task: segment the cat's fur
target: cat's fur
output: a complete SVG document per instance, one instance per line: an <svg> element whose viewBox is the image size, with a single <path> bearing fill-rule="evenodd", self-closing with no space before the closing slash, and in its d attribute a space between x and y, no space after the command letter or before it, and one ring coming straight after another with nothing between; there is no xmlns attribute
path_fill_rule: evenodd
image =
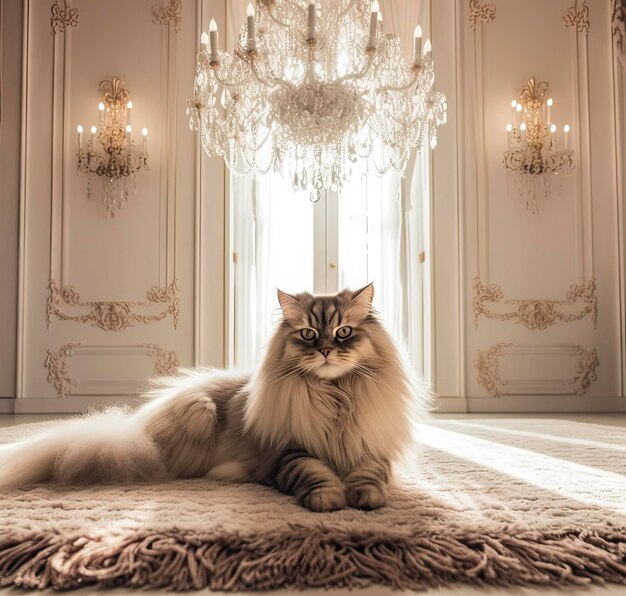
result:
<svg viewBox="0 0 626 596"><path fill-rule="evenodd" d="M400 350L372 311L373 285L354 292L348 290L329 296L278 294L284 317L270 342L261 367L251 376L211 369L181 371L180 376L157 379L146 403L133 412L109 411L66 423L32 439L0 449L0 487L52 480L72 484L208 476L215 479L266 483L294 496L301 505L320 512L349 506L370 509L384 506L391 464L411 442L413 419L424 410L429 395L416 379ZM307 341L301 334L303 329L313 329L315 337ZM349 338L336 337L339 328L349 327Z"/></svg>

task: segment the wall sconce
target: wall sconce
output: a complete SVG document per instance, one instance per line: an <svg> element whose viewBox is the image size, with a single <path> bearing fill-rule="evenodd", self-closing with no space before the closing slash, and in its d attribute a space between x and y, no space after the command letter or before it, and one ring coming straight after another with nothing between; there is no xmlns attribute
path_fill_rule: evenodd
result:
<svg viewBox="0 0 626 596"><path fill-rule="evenodd" d="M537 203L537 194L542 193L545 199L551 194L552 179L556 176L574 171L574 151L570 148L571 140L571 130L569 125L564 125L562 141L557 137L557 127L552 118L553 99L545 97L549 86L547 82L536 82L532 76L521 90L518 100L511 101L512 121L506 125L508 147L504 154L503 160L504 168L515 174L519 195L526 200L527 209L534 214L538 214Z"/></svg>
<svg viewBox="0 0 626 596"><path fill-rule="evenodd" d="M116 77L110 81L102 81L98 88L102 95L98 105L99 117L98 126L93 125L90 130L91 134L84 147L83 142L83 127L79 124L77 128L78 139L77 160L77 171L89 174L87 198L91 198L93 193L92 182L93 175L102 177L104 190L103 203L106 209L107 217L114 217L128 197L127 179L131 176L135 193L134 174L142 169L148 169L147 136L147 128L142 129L142 145L140 150L132 140L131 114L133 107L126 84ZM100 146L100 151L94 147L96 139Z"/></svg>

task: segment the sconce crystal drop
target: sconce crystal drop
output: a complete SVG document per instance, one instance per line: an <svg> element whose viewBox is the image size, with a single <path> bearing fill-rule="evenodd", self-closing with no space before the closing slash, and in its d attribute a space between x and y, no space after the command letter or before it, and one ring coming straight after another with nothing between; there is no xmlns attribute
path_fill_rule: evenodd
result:
<svg viewBox="0 0 626 596"><path fill-rule="evenodd" d="M436 146L436 128L446 120L446 101L444 95L434 90L434 66L429 39L422 46L422 29L415 28L413 54L403 57L398 36L384 32L379 4L370 0L257 0L248 6L247 19L231 54L218 50L218 28L214 20L201 38L201 50L197 57L194 93L187 103L191 129L198 131L206 154L221 156L231 170L242 173L275 171L290 179L295 190L310 189L312 201L319 198L321 189L339 190L357 167L382 175L393 168L403 174L411 151L420 149L425 142Z"/></svg>
<svg viewBox="0 0 626 596"><path fill-rule="evenodd" d="M148 170L147 135L147 128L142 129L142 145L139 149L132 139L131 112L133 107L126 84L116 77L110 81L105 80L100 83L101 100L98 106L99 117L98 126L92 126L90 130L91 135L84 146L83 141L83 127L79 124L77 128L78 139L77 160L77 171L88 174L87 199L93 195L92 175L101 176L103 187L103 203L106 209L107 217L114 217L129 196L127 182L130 177L135 192L135 173L143 169ZM100 149L96 149L96 141L100 145Z"/></svg>
<svg viewBox="0 0 626 596"><path fill-rule="evenodd" d="M553 99L547 98L548 82L537 82L532 76L521 90L518 100L511 101L512 120L506 127L508 147L503 156L503 167L514 174L519 195L526 200L527 209L534 214L538 213L537 196L542 194L546 199L552 192L554 179L570 172L575 169L574 152L570 147L571 137L569 124L563 127L563 143L558 143L557 128L552 119Z"/></svg>

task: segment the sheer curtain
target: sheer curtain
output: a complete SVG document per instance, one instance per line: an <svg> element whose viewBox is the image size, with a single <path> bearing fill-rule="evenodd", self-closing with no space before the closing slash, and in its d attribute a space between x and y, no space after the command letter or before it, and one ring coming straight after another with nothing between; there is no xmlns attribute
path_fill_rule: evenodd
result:
<svg viewBox="0 0 626 596"><path fill-rule="evenodd" d="M376 288L375 307L380 311L390 332L407 347L416 368L424 373L424 342L426 337L423 271L419 256L426 250L424 228L428 220L430 164L428 146L411 160L404 178L391 171L381 178L371 174L354 180L345 186L339 197L328 197L338 201L336 229L338 246L339 286L356 288L374 280ZM235 318L233 363L242 367L253 367L258 361L264 345L278 316L276 287L291 292L314 289L314 258L325 258L314 254L313 204L302 193L294 194L289 181L273 173L262 176L231 176L232 236L236 260L235 269L234 310ZM404 54L411 54L415 24L421 23L426 39L429 29L428 3L414 0L379 0L384 17L385 30L399 34ZM227 34L233 44L245 19L247 0L228 3L227 18ZM332 232L332 226L323 232Z"/></svg>

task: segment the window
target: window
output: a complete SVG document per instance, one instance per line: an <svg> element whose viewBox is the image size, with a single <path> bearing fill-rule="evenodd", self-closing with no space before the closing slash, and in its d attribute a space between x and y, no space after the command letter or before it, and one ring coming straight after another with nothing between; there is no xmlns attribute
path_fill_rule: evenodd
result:
<svg viewBox="0 0 626 596"><path fill-rule="evenodd" d="M374 305L392 334L407 347L414 363L420 371L427 372L423 356L429 328L424 324L424 267L421 263L424 246L424 223L427 219L429 193L426 176L420 176L419 169L428 167L427 155L419 160L413 180L420 180L421 189L414 183L411 192L394 171L380 178L372 173L352 179L339 194L328 190L316 204L310 201L308 192L293 192L290 181L276 174L231 176L231 234L233 254L231 365L251 369L259 362L264 345L281 315L276 295L277 288L292 294L299 292L332 293L347 287L356 289L372 281L376 284ZM410 203L405 196L419 197Z"/></svg>

